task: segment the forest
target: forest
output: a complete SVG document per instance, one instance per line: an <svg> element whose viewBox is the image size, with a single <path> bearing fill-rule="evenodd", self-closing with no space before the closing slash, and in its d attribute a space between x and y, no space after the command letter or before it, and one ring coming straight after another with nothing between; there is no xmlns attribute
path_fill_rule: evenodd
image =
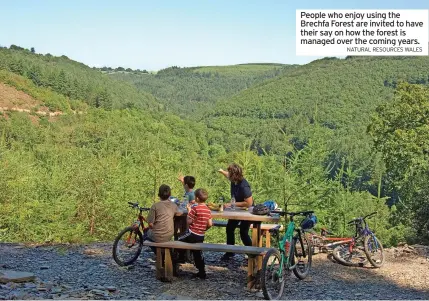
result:
<svg viewBox="0 0 429 301"><path fill-rule="evenodd" d="M177 197L184 193L177 177L178 173L195 175L197 181L196 186L207 188L211 202L229 194L229 185L216 171L232 162L240 163L251 186L256 203L271 199L286 209L314 209L319 219L318 227L326 226L339 235L351 233L347 223L352 218L378 210L377 216L369 222L386 246L395 245L399 242L429 243L429 189L426 184L429 179L429 57L348 57L344 59L326 58L303 65L253 64L227 66L182 68L174 66L154 73L92 68L63 56L55 57L12 45L8 48L0 48L0 83L27 94L52 111L61 111L62 115L52 118L32 112L5 111L0 117L0 241L63 242L111 241L119 230L132 221L136 214L126 207L127 201L137 201L149 207L156 200L157 189L161 183L169 184ZM213 229L209 231L210 239L224 242L224 232Z"/></svg>

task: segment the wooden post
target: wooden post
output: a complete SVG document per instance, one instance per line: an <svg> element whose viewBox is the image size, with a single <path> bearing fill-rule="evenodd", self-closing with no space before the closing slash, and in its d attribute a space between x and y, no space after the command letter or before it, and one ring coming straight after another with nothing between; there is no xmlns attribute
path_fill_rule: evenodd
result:
<svg viewBox="0 0 429 301"><path fill-rule="evenodd" d="M265 232L266 246L268 248L270 248L271 235L269 231L269 230Z"/></svg>
<svg viewBox="0 0 429 301"><path fill-rule="evenodd" d="M159 280L161 280L162 276L162 270L163 264L161 248L157 247L159 248L156 248L156 278Z"/></svg>
<svg viewBox="0 0 429 301"><path fill-rule="evenodd" d="M166 280L171 282L173 279L173 267L171 255L170 249L166 248L165 251L165 278Z"/></svg>
<svg viewBox="0 0 429 301"><path fill-rule="evenodd" d="M249 255L248 256L248 267L247 284L247 288L250 289L252 288L254 280L254 258Z"/></svg>

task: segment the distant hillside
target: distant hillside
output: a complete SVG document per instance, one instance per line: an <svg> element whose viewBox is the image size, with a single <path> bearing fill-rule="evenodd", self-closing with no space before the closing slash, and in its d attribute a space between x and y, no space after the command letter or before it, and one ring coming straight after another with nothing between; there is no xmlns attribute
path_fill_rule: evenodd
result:
<svg viewBox="0 0 429 301"><path fill-rule="evenodd" d="M376 106L392 98L397 81L403 80L413 83L425 84L429 83L429 57L349 57L345 59L335 59L329 58L318 60L306 65L295 68L284 74L241 92L233 97L218 101L213 109L203 118L214 132L220 133L214 136L217 143L227 146L227 150L238 150L245 141L251 141L252 147L260 151L264 150L285 154L294 147L301 148L310 136L315 135L330 145L334 151L332 159L340 164L340 158L347 155L349 160L361 166L373 164L369 156L371 144L366 133L366 128L371 114L375 112ZM225 140L220 142L222 136Z"/></svg>
<svg viewBox="0 0 429 301"><path fill-rule="evenodd" d="M173 67L161 70L155 74L150 74L143 72L117 72L108 74L113 78L129 82L136 86L139 90L148 92L156 96L158 100L164 104L166 109L171 111L188 117L192 114L197 114L196 118L201 117L201 113L209 109L217 100L227 98L243 90L253 86L266 80L287 72L299 67L295 65L267 64L242 64L244 65L224 66L212 66L185 68Z"/></svg>
<svg viewBox="0 0 429 301"><path fill-rule="evenodd" d="M130 84L113 80L107 76L81 63L71 60L65 56L55 57L49 54L44 55L35 53L17 46L13 45L9 49L0 47L0 70L5 70L24 77L32 81L35 86L49 89L66 97L71 100L80 100L93 107L102 107L106 109L132 107L146 109L159 107L154 97L148 93L142 91L138 91Z"/></svg>

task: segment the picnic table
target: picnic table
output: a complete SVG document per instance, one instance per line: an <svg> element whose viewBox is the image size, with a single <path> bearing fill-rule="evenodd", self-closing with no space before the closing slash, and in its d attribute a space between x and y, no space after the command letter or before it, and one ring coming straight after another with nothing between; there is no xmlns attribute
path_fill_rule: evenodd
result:
<svg viewBox="0 0 429 301"><path fill-rule="evenodd" d="M263 241L262 237L261 226L262 222L270 222L277 223L280 218L279 216L261 215L254 215L246 209L236 208L237 209L225 208L225 211L211 211L212 217L213 218L249 221L252 221L252 247L257 247L262 248ZM248 288L252 287L255 276L262 267L262 256L256 256L252 258L248 257ZM175 218L175 230L174 239L177 240L187 229L186 221L187 215L187 209L180 209L181 215L177 215ZM225 246L222 248L216 248L215 244L211 244L212 246L209 250L218 251L223 250ZM240 247L243 249L242 253L245 253L246 247ZM236 250L239 251L238 246L236 246Z"/></svg>
<svg viewBox="0 0 429 301"><path fill-rule="evenodd" d="M247 210L237 208L235 209L226 208L224 211L211 211L212 218L227 219L236 220L251 221L253 230L252 233L252 246L258 247L262 247L262 243L261 226L262 222L270 222L277 223L280 218L279 216L261 215L257 215L253 214ZM177 215L175 218L175 241L186 231L187 227L186 223L187 211L186 209L180 209L181 215Z"/></svg>

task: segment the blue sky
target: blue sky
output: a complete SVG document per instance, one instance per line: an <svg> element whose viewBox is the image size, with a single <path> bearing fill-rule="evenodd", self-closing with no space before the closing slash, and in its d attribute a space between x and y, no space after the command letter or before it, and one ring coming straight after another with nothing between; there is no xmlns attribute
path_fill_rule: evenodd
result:
<svg viewBox="0 0 429 301"><path fill-rule="evenodd" d="M35 47L37 53L50 53L54 55L64 55L91 66L121 66L125 68L155 70L174 65L181 66L224 65L245 63L266 62L293 64L304 64L318 58L295 56L295 9L363 9L367 8L382 9L428 9L429 4L428 0L324 0L295 1L289 0L229 0L167 0L151 1L141 0L119 1L103 0L73 1L51 0L0 0L0 45L7 46L14 44L27 48Z"/></svg>

